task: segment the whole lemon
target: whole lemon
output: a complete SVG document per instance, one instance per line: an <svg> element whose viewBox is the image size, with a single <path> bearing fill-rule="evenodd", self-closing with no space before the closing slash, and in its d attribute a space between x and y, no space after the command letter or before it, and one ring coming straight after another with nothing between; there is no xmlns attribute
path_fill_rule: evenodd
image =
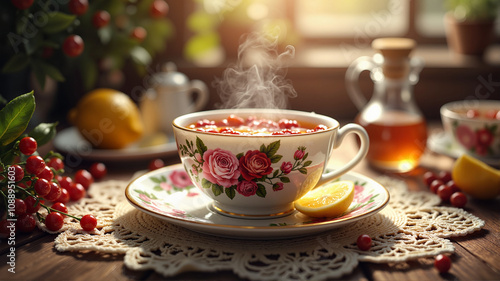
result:
<svg viewBox="0 0 500 281"><path fill-rule="evenodd" d="M78 129L83 138L90 142L94 147L104 149L118 149L126 147L140 138L143 133L143 125L138 108L134 102L124 93L113 89L100 88L87 93L79 101L76 107L69 112L69 119Z"/></svg>

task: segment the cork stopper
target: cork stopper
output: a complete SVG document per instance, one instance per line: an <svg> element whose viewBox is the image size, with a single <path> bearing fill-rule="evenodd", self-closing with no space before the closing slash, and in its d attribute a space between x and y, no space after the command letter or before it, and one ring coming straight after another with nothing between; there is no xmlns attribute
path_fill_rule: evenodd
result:
<svg viewBox="0 0 500 281"><path fill-rule="evenodd" d="M384 58L384 62L382 66L382 70L385 77L395 79L403 78L408 74L409 70L409 56L412 51L415 47L416 43L414 40L406 38L381 38L375 39L372 43L372 48L377 51L381 53Z"/></svg>

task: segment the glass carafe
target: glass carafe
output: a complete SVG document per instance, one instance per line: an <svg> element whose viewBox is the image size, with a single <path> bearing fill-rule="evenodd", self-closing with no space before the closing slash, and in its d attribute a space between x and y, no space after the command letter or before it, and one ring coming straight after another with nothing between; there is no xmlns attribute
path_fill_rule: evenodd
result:
<svg viewBox="0 0 500 281"><path fill-rule="evenodd" d="M408 172L417 167L426 147L427 133L425 120L414 99L413 86L419 81L419 74L423 67L423 61L418 58L410 58L410 53L415 47L415 41L404 38L381 38L373 41L372 46L377 52L373 57L362 57L354 61L347 70L346 77L346 84L349 96L360 111L355 121L365 128L370 138L370 146L367 159L373 167L386 171L400 173ZM374 85L374 92L368 101L359 88L359 77L362 71L370 71L370 75Z"/></svg>

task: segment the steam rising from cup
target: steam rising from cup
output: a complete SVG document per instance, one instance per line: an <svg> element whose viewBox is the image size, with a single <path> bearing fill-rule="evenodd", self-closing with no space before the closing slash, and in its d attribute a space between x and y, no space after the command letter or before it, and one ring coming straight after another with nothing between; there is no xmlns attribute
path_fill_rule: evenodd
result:
<svg viewBox="0 0 500 281"><path fill-rule="evenodd" d="M270 108L283 109L287 108L288 102L288 98L296 97L296 92L289 80L285 80L287 63L294 57L295 51L293 46L288 45L283 53L279 54L277 50L277 37L272 38L260 34L250 33L245 39L238 49L238 62L228 67L224 72L222 78L215 79L215 84L221 99L221 104L217 107L224 108Z"/></svg>

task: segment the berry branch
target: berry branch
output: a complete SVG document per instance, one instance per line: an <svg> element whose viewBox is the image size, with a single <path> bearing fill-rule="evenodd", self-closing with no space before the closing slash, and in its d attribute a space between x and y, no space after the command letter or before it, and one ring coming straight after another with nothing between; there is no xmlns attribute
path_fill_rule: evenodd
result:
<svg viewBox="0 0 500 281"><path fill-rule="evenodd" d="M64 224L64 218L68 217L77 220L85 231L92 231L97 225L97 219L91 215L80 217L69 214L66 205L69 201L77 201L84 197L88 188L94 180L91 174L85 170L78 170L73 178L64 175L64 166L63 157L58 153L51 151L42 158L37 151L40 146L48 142L55 134L55 124L40 124L29 133L25 132L35 108L34 96L32 92L17 97L8 103L0 112L0 129L0 198L0 237L9 237L13 230L23 232L32 232L36 226L36 220L44 223L47 228L52 231L59 231ZM48 212L46 216L39 212L41 207Z"/></svg>

